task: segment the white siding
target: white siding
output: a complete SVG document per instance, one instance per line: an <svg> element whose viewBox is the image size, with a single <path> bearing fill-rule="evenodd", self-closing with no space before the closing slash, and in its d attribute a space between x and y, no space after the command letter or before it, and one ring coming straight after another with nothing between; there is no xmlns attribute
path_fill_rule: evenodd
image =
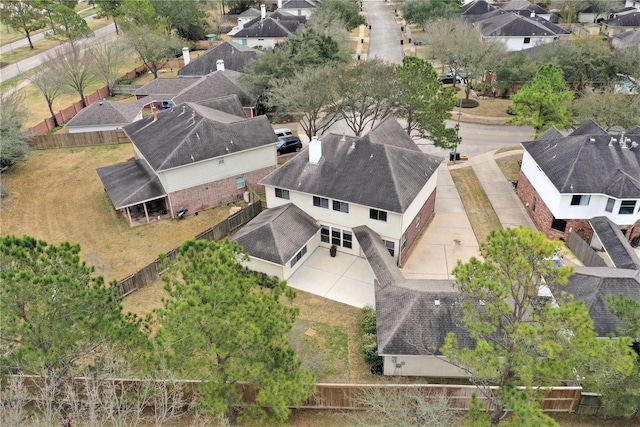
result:
<svg viewBox="0 0 640 427"><path fill-rule="evenodd" d="M530 154L525 151L523 157L521 169L524 174L528 179L539 195L543 198L545 203L549 209L556 218L564 218L559 215L561 200L560 193L553 184L542 171L530 155Z"/></svg>
<svg viewBox="0 0 640 427"><path fill-rule="evenodd" d="M242 265L254 271L260 272L268 275L276 277L280 280L284 280L284 276L283 267L276 264L272 263L253 257L249 257L249 261L242 261Z"/></svg>
<svg viewBox="0 0 640 427"><path fill-rule="evenodd" d="M500 40L504 43L508 51L517 51L530 48L539 45L547 43L553 41L556 36L544 37L528 37L531 41L525 45L525 37L497 37ZM487 37L485 39L491 39L496 37Z"/></svg>
<svg viewBox="0 0 640 427"><path fill-rule="evenodd" d="M222 179L236 176L256 170L277 165L276 152L274 144L240 152L204 161L165 171L160 173L162 182L167 192L170 193L199 185L217 181ZM224 163L219 163L222 158Z"/></svg>
<svg viewBox="0 0 640 427"><path fill-rule="evenodd" d="M399 356L383 355L384 371L384 375L417 376L443 377L452 378L460 377L467 378L469 374L462 371L448 362L446 357L428 355L422 356L400 355Z"/></svg>

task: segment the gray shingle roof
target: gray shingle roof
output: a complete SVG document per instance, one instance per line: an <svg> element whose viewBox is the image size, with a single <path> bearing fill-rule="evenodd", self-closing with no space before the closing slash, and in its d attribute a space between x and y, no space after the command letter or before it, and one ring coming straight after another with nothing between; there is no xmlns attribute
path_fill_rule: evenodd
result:
<svg viewBox="0 0 640 427"><path fill-rule="evenodd" d="M108 125L119 125L123 126L132 122L141 111L145 105L153 101L149 98L145 97L132 102L127 103L107 100L96 102L83 109L68 122L64 127L78 127Z"/></svg>
<svg viewBox="0 0 640 427"><path fill-rule="evenodd" d="M260 52L247 46L240 45L234 42L226 41L209 49L203 54L178 71L178 76L203 76L217 70L217 61L222 59L224 62L225 69L241 72L247 63L257 58Z"/></svg>
<svg viewBox="0 0 640 427"><path fill-rule="evenodd" d="M485 0L475 0L471 2L464 5L462 15L480 15L497 10L495 7L490 4Z"/></svg>
<svg viewBox="0 0 640 427"><path fill-rule="evenodd" d="M484 36L520 37L541 36L554 36L560 34L569 34L560 27L541 18L536 19L524 16L515 15L515 13L502 11L501 13L476 22Z"/></svg>
<svg viewBox="0 0 640 427"><path fill-rule="evenodd" d="M295 16L281 11L277 11L270 14L265 18L258 17L246 23L242 29L230 37L235 38L282 38L287 37L292 34L302 25L306 22L306 17L302 16Z"/></svg>
<svg viewBox="0 0 640 427"><path fill-rule="evenodd" d="M227 70L223 71L215 71L208 75L203 77L196 83L182 91L171 99L176 103L191 102L198 102L202 101L230 95L236 95L243 107L251 107L255 106L255 100L237 84L237 80L242 74L232 70Z"/></svg>
<svg viewBox="0 0 640 427"><path fill-rule="evenodd" d="M116 210L165 196L166 194L156 175L149 170L144 160L135 160L108 166L97 169L97 172Z"/></svg>
<svg viewBox="0 0 640 427"><path fill-rule="evenodd" d="M630 149L632 140L640 143L640 133L628 132L624 138L628 138L627 148L620 146L621 135L603 134L599 132L585 135L578 129L578 134L560 138L522 142L523 146L561 194L584 194L601 193L618 199L627 198L636 199L640 198L640 147ZM615 143L611 138L616 138Z"/></svg>
<svg viewBox="0 0 640 427"><path fill-rule="evenodd" d="M236 95L228 95L230 96L217 97L210 100L203 101L199 101L198 104L206 107L226 113L241 117L246 118L246 114L241 103Z"/></svg>
<svg viewBox="0 0 640 427"><path fill-rule="evenodd" d="M316 8L318 2L311 0L284 0L282 8L285 9L303 9Z"/></svg>
<svg viewBox="0 0 640 427"><path fill-rule="evenodd" d="M591 119L588 119L587 121L573 131L569 136L590 135L607 135L608 133L601 126Z"/></svg>
<svg viewBox="0 0 640 427"><path fill-rule="evenodd" d="M262 180L262 184L367 206L391 212L404 213L427 182L436 171L441 162L438 158L422 153L411 139L393 117L387 117L367 135L359 138L347 137L342 141L343 136L333 134L321 136L322 157L316 165L308 163L308 148Z"/></svg>
<svg viewBox="0 0 640 427"><path fill-rule="evenodd" d="M640 12L629 13L620 15L611 19L606 20L602 21L609 26L622 27L640 27Z"/></svg>
<svg viewBox="0 0 640 427"><path fill-rule="evenodd" d="M373 271L377 281L382 287L397 285L401 283L405 280L394 259L389 253L382 241L381 237L367 226L359 226L352 229L354 234L364 253L367 260Z"/></svg>
<svg viewBox="0 0 640 427"><path fill-rule="evenodd" d="M169 78L161 78L155 79L138 89L133 93L137 96L149 96L158 101L171 99L202 79L202 77L194 76L185 76L187 77Z"/></svg>
<svg viewBox="0 0 640 427"><path fill-rule="evenodd" d="M231 240L238 242L250 256L284 266L317 233L320 227L312 217L293 204L288 204L263 211L233 236Z"/></svg>
<svg viewBox="0 0 640 427"><path fill-rule="evenodd" d="M530 12L534 12L537 14L546 14L549 12L537 4L533 4L526 0L513 0L508 3L502 6L502 10L523 12L525 11Z"/></svg>
<svg viewBox="0 0 640 427"><path fill-rule="evenodd" d="M248 9L239 14L238 17L252 17L261 16L261 11L255 8L252 7Z"/></svg>
<svg viewBox="0 0 640 427"><path fill-rule="evenodd" d="M545 140L562 138L563 136L555 127L554 125L540 135L536 140Z"/></svg>
<svg viewBox="0 0 640 427"><path fill-rule="evenodd" d="M617 318L609 313L606 307L606 296L623 293L630 298L640 302L640 271L627 269L602 267L577 267L574 275L570 277L565 289L568 293L573 295L576 299L584 302L594 323L594 328L599 336L606 336L616 333L617 327L622 324Z"/></svg>
<svg viewBox="0 0 640 427"><path fill-rule="evenodd" d="M619 268L640 270L640 260L619 228L616 224L606 217L601 216L593 218L589 221L591 225L612 261L615 267Z"/></svg>
<svg viewBox="0 0 640 427"><path fill-rule="evenodd" d="M127 135L155 171L161 171L262 146L277 143L277 138L265 115L252 118L244 118L218 111L193 103L185 103L170 109L158 112L158 120L153 123L153 115L122 128Z"/></svg>

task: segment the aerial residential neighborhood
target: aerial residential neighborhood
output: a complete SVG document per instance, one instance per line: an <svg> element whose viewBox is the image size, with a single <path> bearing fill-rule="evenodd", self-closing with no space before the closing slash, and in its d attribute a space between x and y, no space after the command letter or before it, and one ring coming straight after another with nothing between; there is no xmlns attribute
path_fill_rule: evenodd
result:
<svg viewBox="0 0 640 427"><path fill-rule="evenodd" d="M0 425L170 425L424 425L628 425L638 418L640 381L640 94L640 2L629 0L567 2L514 0L293 0L241 1L41 2L28 0L0 3L2 104L0 276Z"/></svg>

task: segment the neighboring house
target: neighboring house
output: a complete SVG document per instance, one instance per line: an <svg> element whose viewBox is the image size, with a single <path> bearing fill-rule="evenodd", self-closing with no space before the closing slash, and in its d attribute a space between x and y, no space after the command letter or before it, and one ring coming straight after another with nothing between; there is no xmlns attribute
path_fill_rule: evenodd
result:
<svg viewBox="0 0 640 427"><path fill-rule="evenodd" d="M236 32L243 28L246 23L251 21L256 18L261 16L261 11L255 8L251 7L238 15L237 23L238 25L232 32ZM231 33L228 34L231 35Z"/></svg>
<svg viewBox="0 0 640 427"><path fill-rule="evenodd" d="M328 247L335 244L339 251L361 256L361 248L353 236L353 228L366 225L379 234L388 251L401 264L412 245L433 214L437 176L436 172L441 160L421 152L412 140L394 118L388 116L366 135L358 138L332 134L323 136L321 140L314 138L306 149L261 181L265 188L268 208L272 208L292 203L317 221L320 226L320 246Z"/></svg>
<svg viewBox="0 0 640 427"><path fill-rule="evenodd" d="M545 19L535 16L523 16L509 11L499 10L495 10L482 15L468 15L464 13L460 16L480 30L484 39L494 39L502 41L505 45L507 50L511 51L515 51L532 48L538 45L550 42L571 33Z"/></svg>
<svg viewBox="0 0 640 427"><path fill-rule="evenodd" d="M251 47L257 47L270 48L283 41L306 23L306 16L296 16L279 11L267 14L263 4L261 7L261 15L248 22L238 31L232 31L229 35L235 43Z"/></svg>
<svg viewBox="0 0 640 427"><path fill-rule="evenodd" d="M173 78L161 78L155 79L134 92L135 96L139 98L147 96L155 101L174 105L185 102L201 103L203 101L233 95L237 96L244 110L247 117L255 117L256 100L238 85L238 80L242 73L225 69L225 63L219 63L216 71L204 76L188 76Z"/></svg>
<svg viewBox="0 0 640 427"><path fill-rule="evenodd" d="M634 8L638 11L640 11L640 0L626 0L625 3L625 8Z"/></svg>
<svg viewBox="0 0 640 427"><path fill-rule="evenodd" d="M595 23L600 21L607 17L610 11L602 11L598 5L594 4L589 4L584 7L578 12L578 23Z"/></svg>
<svg viewBox="0 0 640 427"><path fill-rule="evenodd" d="M309 17L314 11L320 1L316 0L278 0L277 4L278 10L295 16L302 16Z"/></svg>
<svg viewBox="0 0 640 427"><path fill-rule="evenodd" d="M70 120L63 126L71 133L81 133L103 131L116 130L143 118L143 108L152 102L152 98L144 97L128 103L116 101L102 100L94 103L81 110Z"/></svg>
<svg viewBox="0 0 640 427"><path fill-rule="evenodd" d="M616 14L614 17L601 21L601 32L610 37L620 33L640 28L640 12L634 10L633 12L621 14Z"/></svg>
<svg viewBox="0 0 640 427"><path fill-rule="evenodd" d="M517 192L537 227L552 239L566 239L572 229L586 241L590 241L593 233L589 220L595 217L605 216L618 226L631 243L640 235L640 126L621 134L609 134L593 121L589 121L566 137L553 128L533 141L523 142L524 152Z"/></svg>
<svg viewBox="0 0 640 427"><path fill-rule="evenodd" d="M474 0L464 5L462 10L462 14L466 17L474 15L482 15L496 10L498 9L485 0Z"/></svg>
<svg viewBox="0 0 640 427"><path fill-rule="evenodd" d="M257 191L263 190L258 182L275 169L277 163L276 148L277 138L265 115L251 118L234 115L193 103L184 103L123 127L124 131L131 141L135 155L135 160L97 169L98 174L115 208L125 216L131 225L149 222L156 219L181 217L186 211L192 213L242 198L248 187Z"/></svg>
<svg viewBox="0 0 640 427"><path fill-rule="evenodd" d="M616 34L610 38L610 43L613 48L618 50L622 50L631 47L635 47L640 50L640 28L635 29Z"/></svg>
<svg viewBox="0 0 640 427"><path fill-rule="evenodd" d="M528 17L539 17L548 21L550 20L551 16L550 12L540 6L536 4L531 3L526 0L513 0L508 3L502 6L502 9L506 11L512 12L518 15Z"/></svg>
<svg viewBox="0 0 640 427"><path fill-rule="evenodd" d="M242 72L247 63L258 58L260 52L250 47L240 45L234 42L226 41L210 48L207 51L178 71L178 76L205 76L215 71L219 70L221 65L227 70Z"/></svg>

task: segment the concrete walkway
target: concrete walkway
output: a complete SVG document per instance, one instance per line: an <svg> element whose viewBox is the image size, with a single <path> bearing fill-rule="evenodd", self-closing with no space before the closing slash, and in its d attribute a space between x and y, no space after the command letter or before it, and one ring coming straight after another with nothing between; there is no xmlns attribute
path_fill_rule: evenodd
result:
<svg viewBox="0 0 640 427"><path fill-rule="evenodd" d="M489 199L503 227L503 228L516 227L520 225L531 227L532 229L537 230L536 226L526 211L517 195L511 182L507 181L504 175L495 160L495 151L492 151L471 157L467 163L468 166L472 167ZM507 156L512 155L517 153L517 151L509 151L501 154Z"/></svg>

